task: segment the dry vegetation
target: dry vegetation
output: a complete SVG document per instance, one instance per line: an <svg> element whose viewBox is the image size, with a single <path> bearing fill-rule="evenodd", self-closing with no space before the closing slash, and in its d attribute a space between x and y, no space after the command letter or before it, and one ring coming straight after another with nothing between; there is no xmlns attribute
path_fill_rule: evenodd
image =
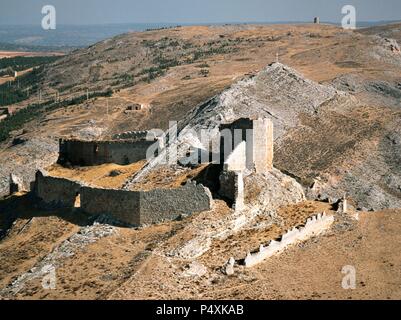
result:
<svg viewBox="0 0 401 320"><path fill-rule="evenodd" d="M133 164L124 166L115 164L106 164L97 166L87 167L67 168L56 164L46 169L51 176L61 177L78 181L98 187L105 188L121 188L126 180L142 168L146 161L140 161Z"/></svg>
<svg viewBox="0 0 401 320"><path fill-rule="evenodd" d="M42 114L17 131L1 147L0 179L24 167L23 175L30 176L39 167L46 167L55 162L58 137L106 138L123 131L157 128L167 128L169 120L180 120L195 106L209 99L244 76L253 74L275 60L278 52L280 61L303 73L306 77L318 82L330 83L362 100L362 105L344 115L323 109L321 118L309 117L300 118L303 125L318 133L311 136L307 129L288 135L287 149L276 150L275 164L311 183L314 171L339 173L330 177L335 181L340 174L358 168L364 175L365 161L374 154L388 162L390 167L399 168L395 138L390 134L397 131L396 122L400 115L397 91L390 91L400 83L400 69L391 58L382 59L370 55L377 44L374 29L351 32L327 25L186 27L122 35L70 54L48 67L43 88L45 97L52 97L58 89L62 100L85 94L87 88L94 91L112 87L113 96L90 99L83 103L60 108ZM205 266L207 273L200 277L188 276L191 261L171 256L171 252L187 242L203 228L212 227L233 214L224 201L217 200L213 209L181 220L137 229L113 227L114 233L81 246L74 254L59 261L56 290L42 290L40 277L27 282L16 295L10 297L7 287L19 276L26 273L73 235L92 223L95 217L84 216L79 210L38 210L29 195L21 194L0 200L0 256L2 263L0 270L0 296L4 298L89 299L317 299L399 299L401 295L400 243L401 210L361 213L359 222L337 214L335 224L329 232L298 245L250 270L241 269L232 277L224 276L219 268L232 256L242 260L248 251L257 249L260 244L276 238L289 228L300 225L313 214L324 211L334 214L334 209L327 203L311 201L281 208L274 219L261 217L243 231L225 238L213 240L210 250L196 261ZM101 187L118 188L144 164L140 162L128 166L108 165L83 168L65 168L55 165L48 169L52 175L77 179ZM175 187L204 171L204 167L176 172L164 167L151 173L138 188ZM341 289L341 267L353 264L357 270L357 290L349 291ZM126 113L126 106L133 103L145 104L144 110ZM36 95L12 107L18 110L35 101ZM379 29L382 36L386 35L397 26ZM10 142L16 136L26 142L14 145ZM378 172L384 165L375 163L372 167ZM393 37L400 39L398 30Z"/></svg>
<svg viewBox="0 0 401 320"><path fill-rule="evenodd" d="M217 202L214 212L201 213L182 221L171 222L136 230L115 227L115 233L86 246L70 257L65 258L57 269L57 290L44 290L41 285L41 277L27 282L15 297L19 298L74 299L287 299L395 299L400 297L400 257L397 249L400 243L401 212L395 211L361 214L359 222L353 222L336 215L336 223L329 233L291 248L284 253L248 270L241 270L231 277L224 276L219 269L232 254L238 258L244 257L247 251L257 249L259 244L275 238L285 230L287 225L300 223L310 214L323 209L330 210L327 204L309 202L280 209L279 218L287 219L284 227L277 223L268 228L257 230L263 221L258 221L254 228L220 241L213 241L212 249L196 261L206 267L207 273L200 277L187 275L192 262L170 257L166 254L190 239L196 231L195 226L220 219L231 214L223 203ZM21 212L8 235L0 244L3 266L0 272L0 283L3 288L19 275L32 267L54 248L80 229L78 225L85 225L85 218L77 213L55 211L46 213L30 209L29 204L19 199L16 211ZM342 275L341 270L344 265L354 265L357 270L357 290L344 290L341 286Z"/></svg>

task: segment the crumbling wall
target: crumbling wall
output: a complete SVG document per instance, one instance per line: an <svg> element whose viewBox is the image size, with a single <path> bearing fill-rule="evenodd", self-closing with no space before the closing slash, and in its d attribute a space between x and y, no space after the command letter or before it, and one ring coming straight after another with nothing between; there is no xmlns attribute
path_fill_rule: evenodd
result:
<svg viewBox="0 0 401 320"><path fill-rule="evenodd" d="M96 188L87 187L83 187L80 193L81 209L85 212L92 215L99 215L103 214L108 215L119 221L132 225L140 225L140 192L136 191L117 190Z"/></svg>
<svg viewBox="0 0 401 320"><path fill-rule="evenodd" d="M92 215L108 215L118 221L131 225L136 226L161 222L167 220L171 220L175 219L181 215L186 215L211 209L213 201L210 190L202 185L195 182L189 181L185 185L178 188L170 189L156 189L148 191L134 191L118 189L106 189L91 187L68 179L49 176L44 172L39 170L36 174L36 179L34 185L34 193L44 204L54 207L74 207L78 194L80 197L80 208L86 213Z"/></svg>
<svg viewBox="0 0 401 320"><path fill-rule="evenodd" d="M156 189L148 191L136 191L105 189L86 187L81 188L81 209L86 213L95 215L104 214L110 215L117 220L135 226L146 224L150 224L175 219L184 213L186 215L211 209L212 203L212 198L209 190L201 185L194 182L189 182L181 187L173 189Z"/></svg>
<svg viewBox="0 0 401 320"><path fill-rule="evenodd" d="M243 173L240 171L223 171L220 175L219 179L220 181L220 187L219 194L232 202L232 205L235 210L242 210L244 207L244 186Z"/></svg>
<svg viewBox="0 0 401 320"><path fill-rule="evenodd" d="M49 176L43 171L39 170L36 174L36 177L34 185L34 193L41 201L47 205L57 207L66 207L73 208L75 203L76 198L79 193L82 186L80 183L68 179L62 178Z"/></svg>
<svg viewBox="0 0 401 320"><path fill-rule="evenodd" d="M146 159L146 153L149 147L155 143L159 143L156 141L140 140L102 141L92 141L70 140L60 140L59 147L59 163L64 163L68 162L73 165L89 166L110 163L125 165Z"/></svg>
<svg viewBox="0 0 401 320"><path fill-rule="evenodd" d="M274 255L279 253L286 249L290 245L294 244L301 241L304 241L311 237L319 234L326 230L331 226L334 221L334 216L327 216L326 213L323 213L308 219L304 227L298 228L294 228L286 233L282 236L280 241L271 241L267 247L260 246L259 252L253 254L249 253L245 259L245 267L251 267Z"/></svg>
<svg viewBox="0 0 401 320"><path fill-rule="evenodd" d="M197 212L205 211L211 209L213 200L210 191L202 185L191 181L181 187L174 189L157 189L140 193L140 220L141 224L147 224L175 219L181 215L188 215Z"/></svg>
<svg viewBox="0 0 401 320"><path fill-rule="evenodd" d="M113 139L118 140L127 140L125 139L134 140L155 140L157 137L157 133L151 130L149 131L129 131L120 133L113 136Z"/></svg>

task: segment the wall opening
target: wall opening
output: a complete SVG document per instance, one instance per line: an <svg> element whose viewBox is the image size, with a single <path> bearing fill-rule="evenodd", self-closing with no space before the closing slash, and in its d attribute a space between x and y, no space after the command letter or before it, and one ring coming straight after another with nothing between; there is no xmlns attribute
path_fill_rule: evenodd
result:
<svg viewBox="0 0 401 320"><path fill-rule="evenodd" d="M221 198L218 194L219 188L220 190L220 185L219 176L222 170L222 166L219 164L210 164L204 169L195 177L192 179L195 181L199 184L201 184L208 188L211 191L213 198Z"/></svg>
<svg viewBox="0 0 401 320"><path fill-rule="evenodd" d="M81 206L80 193L78 192L77 191L75 200L74 204L74 208L80 208Z"/></svg>

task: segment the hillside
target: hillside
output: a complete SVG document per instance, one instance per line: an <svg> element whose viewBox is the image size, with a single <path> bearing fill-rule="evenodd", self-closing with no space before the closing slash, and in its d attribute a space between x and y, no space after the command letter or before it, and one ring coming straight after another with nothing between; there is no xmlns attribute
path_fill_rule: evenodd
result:
<svg viewBox="0 0 401 320"><path fill-rule="evenodd" d="M59 107L44 113L18 130L11 134L10 141L17 136L23 140L27 140L26 145L8 148L7 141L2 144L2 156L6 165L1 167L0 180L1 190L4 195L10 171L18 173L20 167L15 165L18 161L7 160L15 157L31 144L29 140L33 137L41 139L45 149L56 147L50 140L62 136L74 135L82 138L107 137L122 131L167 127L170 120L180 120L197 105L206 101L248 74L253 74L275 60L278 54L279 61L302 74L304 78L321 83L326 83L355 96L367 106L376 110L387 108L397 111L400 101L399 76L400 56L392 51L379 36L365 36L358 32L348 32L334 26L322 25L276 25L272 26L228 25L219 27L185 27L126 34L104 41L85 49L75 51L47 67L44 72L43 83L37 87L42 90L43 100L55 101L56 89L60 92L61 101L79 97L86 98L86 88L91 93L111 87L114 91L112 97L105 99L101 97L66 107ZM126 106L134 102L146 106L141 112L126 113ZM17 109L38 101L38 93L33 93L31 98L11 107ZM39 166L31 160L32 173Z"/></svg>
<svg viewBox="0 0 401 320"><path fill-rule="evenodd" d="M105 216L85 216L80 210L40 209L29 193L19 193L0 201L0 254L5 262L0 273L0 298L87 298L96 299L201 298L272 298L363 298L399 299L398 252L401 199L401 54L397 49L401 24L350 31L328 25L233 25L206 27L183 27L124 34L72 52L43 67L37 85L45 104L35 105L39 96L34 91L27 99L8 107L14 110L36 110L19 123L15 122L9 137L0 144L0 196L7 195L9 174L14 173L22 177L27 185L33 180L36 169L50 167L52 174L95 182L101 187L115 186L130 190L183 182L205 167L159 166L162 153L142 168L143 162L126 167L111 165L90 168L63 168L56 165L59 137L108 139L120 132L158 128L167 129L170 121L178 121L179 134L176 144L181 155L185 155L190 147L201 146L200 139L190 130L207 129L209 137L217 139L217 127L243 117L266 117L274 123L274 169L263 175L244 179L251 187L245 196L254 200L254 208L238 213L217 197L211 210L159 224L132 229L113 224ZM334 224L327 233L314 237L251 269L240 267L231 278L223 274L221 268L232 255L238 262L268 241L277 239L286 231L305 224L306 219L323 211L334 216ZM353 263L358 269L358 291L344 291L341 287L341 267ZM58 291L43 291L40 283L45 265L57 267ZM359 221L338 211L338 201L345 193L359 214ZM110 183L111 171L119 169L121 175ZM141 105L141 110L127 110L134 104ZM58 90L60 102L53 101Z"/></svg>

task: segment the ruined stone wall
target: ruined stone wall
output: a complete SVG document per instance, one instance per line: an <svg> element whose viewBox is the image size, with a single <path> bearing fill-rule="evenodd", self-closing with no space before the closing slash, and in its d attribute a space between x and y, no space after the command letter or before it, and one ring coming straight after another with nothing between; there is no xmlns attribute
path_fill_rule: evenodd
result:
<svg viewBox="0 0 401 320"><path fill-rule="evenodd" d="M185 185L176 189L157 189L140 193L140 220L141 224L147 224L175 219L183 214L187 215L198 212L210 210L212 205L212 196L209 190L202 185L194 182L189 182Z"/></svg>
<svg viewBox="0 0 401 320"><path fill-rule="evenodd" d="M69 140L60 140L59 148L60 151L58 163L64 163L68 162L74 165L89 166L110 163L125 165L146 159L146 152L150 146L158 142L142 140L134 141L91 141Z"/></svg>
<svg viewBox="0 0 401 320"><path fill-rule="evenodd" d="M212 198L209 190L206 188L193 182L189 182L184 186L174 189L157 189L149 191L137 191L117 190L83 187L81 190L81 209L86 213L95 215L104 214L110 215L117 220L135 226L156 223L164 221L173 220L183 214L187 215L211 209L212 203Z"/></svg>
<svg viewBox="0 0 401 320"><path fill-rule="evenodd" d="M119 221L135 226L140 225L140 192L136 191L115 190L87 187L83 187L80 191L81 209L88 214L99 215L103 214L108 215Z"/></svg>
<svg viewBox="0 0 401 320"><path fill-rule="evenodd" d="M221 163L225 163L231 154L238 146L238 145L244 141L246 141L246 149L247 167L252 159L252 140L253 120L246 118L241 118L230 124L224 124L219 127L220 133L220 145Z"/></svg>
<svg viewBox="0 0 401 320"><path fill-rule="evenodd" d="M226 171L241 171L245 170L247 165L246 163L247 159L246 154L246 142L244 141L239 144L236 147L226 160L224 163L223 169Z"/></svg>
<svg viewBox="0 0 401 320"><path fill-rule="evenodd" d="M68 179L48 176L45 172L39 171L36 174L36 178L34 186L34 193L44 204L54 207L74 207L78 194L80 197L80 207L86 213L92 215L108 215L116 220L127 224L136 226L161 222L175 219L181 215L186 215L211 209L213 201L212 196L208 188L194 182L190 182L178 188L170 189L156 189L148 191L135 191L116 189L106 189L91 187Z"/></svg>
<svg viewBox="0 0 401 320"><path fill-rule="evenodd" d="M243 175L242 171L223 171L220 175L219 179L220 183L220 187L219 194L227 199L232 203L232 207L236 210L242 210L244 207L244 184Z"/></svg>
<svg viewBox="0 0 401 320"><path fill-rule="evenodd" d="M124 140L128 139L133 140L143 140L150 139L152 140L157 138L157 136L155 132L149 131L128 131L123 133L115 134L113 137L113 139L118 140Z"/></svg>
<svg viewBox="0 0 401 320"><path fill-rule="evenodd" d="M108 215L119 221L135 226L160 222L175 219L184 213L186 215L211 209L212 203L212 198L209 190L201 185L197 185L191 182L182 187L175 189L157 189L149 191L135 191L119 190L95 188L82 186L70 180L51 177L44 177L38 174L37 190L36 195L46 203L56 206L69 207L73 207L77 195L80 194L80 199L81 209L85 212L92 215L99 215L103 214Z"/></svg>
<svg viewBox="0 0 401 320"><path fill-rule="evenodd" d="M287 232L282 236L280 241L271 241L268 246L265 247L261 245L258 252L254 253L248 253L247 257L246 257L244 262L246 267L252 267L257 264L272 256L281 252L289 246L308 239L321 233L330 228L334 221L334 216L327 216L326 213L323 213L308 219L304 227L296 228L295 227L291 230Z"/></svg>
<svg viewBox="0 0 401 320"><path fill-rule="evenodd" d="M48 176L44 171L39 170L36 174L36 177L34 185L34 194L45 204L49 206L60 207L66 207L73 208L75 203L76 198L79 193L82 186L80 183L73 181L68 179Z"/></svg>

